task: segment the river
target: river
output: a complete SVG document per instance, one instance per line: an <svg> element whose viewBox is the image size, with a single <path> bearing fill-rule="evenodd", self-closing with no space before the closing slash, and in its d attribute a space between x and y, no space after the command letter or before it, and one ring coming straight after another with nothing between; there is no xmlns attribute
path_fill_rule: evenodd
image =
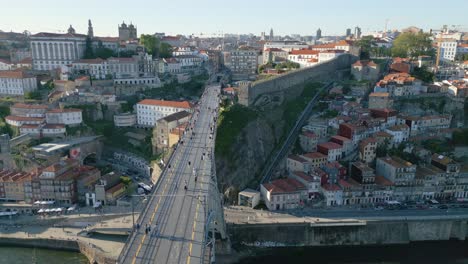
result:
<svg viewBox="0 0 468 264"><path fill-rule="evenodd" d="M241 259L237 264L260 264L293 263L298 264L302 263L351 264L463 264L468 263L468 242L464 241L445 241L443 242L419 242L406 245L368 246L324 247L284 248L259 250L254 254L257 256L248 257Z"/></svg>
<svg viewBox="0 0 468 264"><path fill-rule="evenodd" d="M76 252L62 251L43 249L38 249L19 247L6 247L0 246L0 264L29 264L33 263L40 264L64 264L62 263L71 264L89 264L88 260L85 256L81 254Z"/></svg>

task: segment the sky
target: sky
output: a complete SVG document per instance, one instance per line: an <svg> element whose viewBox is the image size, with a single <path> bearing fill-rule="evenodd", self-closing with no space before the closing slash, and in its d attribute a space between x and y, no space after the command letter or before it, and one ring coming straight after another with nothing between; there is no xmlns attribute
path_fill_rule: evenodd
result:
<svg viewBox="0 0 468 264"><path fill-rule="evenodd" d="M361 27L363 32L383 30L388 18L388 29L400 29L410 26L415 26L427 30L431 28L439 29L444 25L456 25L468 31L468 20L466 14L468 7L468 0L393 0L389 1L375 0L289 0L285 1L269 0L237 0L233 1L217 0L97 0L15 0L1 5L0 30L20 32L27 30L33 33L66 31L71 23L77 32L86 34L88 19L92 20L95 36L118 36L118 23L132 23L137 26L138 34L152 34L156 32L164 32L168 35L183 34L207 35L227 33L241 34L250 33L258 35L262 32L269 33L271 27L276 35L298 34L305 35L314 35L318 28L322 28L322 35L344 35L346 28Z"/></svg>

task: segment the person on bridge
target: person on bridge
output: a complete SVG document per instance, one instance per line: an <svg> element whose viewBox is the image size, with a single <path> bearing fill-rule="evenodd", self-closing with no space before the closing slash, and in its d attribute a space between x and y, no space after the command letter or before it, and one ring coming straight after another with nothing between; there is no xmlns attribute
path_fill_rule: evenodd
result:
<svg viewBox="0 0 468 264"><path fill-rule="evenodd" d="M187 191L187 185L184 185L184 190Z"/></svg>

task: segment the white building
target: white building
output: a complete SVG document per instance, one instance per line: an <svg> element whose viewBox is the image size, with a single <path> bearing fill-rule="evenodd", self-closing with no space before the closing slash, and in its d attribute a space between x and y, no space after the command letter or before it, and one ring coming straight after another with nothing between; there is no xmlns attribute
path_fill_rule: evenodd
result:
<svg viewBox="0 0 468 264"><path fill-rule="evenodd" d="M291 155L288 156L287 161L287 169L289 172L298 171L308 173L310 170L310 164L307 160L300 156L291 154Z"/></svg>
<svg viewBox="0 0 468 264"><path fill-rule="evenodd" d="M150 99L146 99L137 103L137 125L145 127L155 127L156 121L166 116L182 111L186 111L191 112L191 104L187 101L167 101Z"/></svg>
<svg viewBox="0 0 468 264"><path fill-rule="evenodd" d="M82 110L80 109L66 108L64 109L53 109L46 112L46 122L49 124L55 124L74 125L78 125L82 123Z"/></svg>
<svg viewBox="0 0 468 264"><path fill-rule="evenodd" d="M0 59L0 71L11 70L13 69L13 63L10 62L10 61L2 59Z"/></svg>
<svg viewBox="0 0 468 264"><path fill-rule="evenodd" d="M318 55L318 62L320 63L328 61L333 59L339 56L344 54L345 51L343 50L335 49L337 50L333 50L321 51Z"/></svg>
<svg viewBox="0 0 468 264"><path fill-rule="evenodd" d="M440 42L440 56L441 60L450 61L454 61L457 53L457 46L458 44L456 40L452 39L445 39Z"/></svg>
<svg viewBox="0 0 468 264"><path fill-rule="evenodd" d="M73 62L72 67L74 74L86 74L91 76L96 79L109 79L130 78L134 78L138 77L139 73L138 61L134 58L112 58L112 57L105 60L99 58L95 59L83 59Z"/></svg>
<svg viewBox="0 0 468 264"><path fill-rule="evenodd" d="M308 193L307 188L303 184L296 180L291 178L286 179L278 179L268 183L261 184L260 187L261 194L267 208L272 211L275 210L282 210L293 209L297 208L303 204L305 199L307 199Z"/></svg>
<svg viewBox="0 0 468 264"><path fill-rule="evenodd" d="M169 73L170 74L174 74L181 73L182 71L182 64L174 58L163 58L159 63L158 72L161 74Z"/></svg>
<svg viewBox="0 0 468 264"><path fill-rule="evenodd" d="M5 119L6 123L12 126L16 127L20 127L25 124L29 124L36 125L44 123L45 119L40 117L31 117L15 116L9 115L11 116L6 116Z"/></svg>
<svg viewBox="0 0 468 264"><path fill-rule="evenodd" d="M37 80L35 76L30 75L23 71L0 71L0 95L24 96L25 93L30 92L37 90Z"/></svg>
<svg viewBox="0 0 468 264"><path fill-rule="evenodd" d="M264 44L264 51L268 49L280 49L289 52L293 50L307 49L308 47L308 45L306 43L294 41L270 41Z"/></svg>
<svg viewBox="0 0 468 264"><path fill-rule="evenodd" d="M86 35L80 34L76 34L74 29L70 26L68 33L63 33L59 34L42 32L31 36L30 39L33 63L33 70L50 70L58 68L61 65L68 65L84 56L86 40Z"/></svg>
<svg viewBox="0 0 468 264"><path fill-rule="evenodd" d="M393 136L391 143L394 145L396 145L406 141L409 139L410 131L409 127L405 124L401 124L399 125L395 125L385 129L386 132Z"/></svg>
<svg viewBox="0 0 468 264"><path fill-rule="evenodd" d="M25 124L20 127L20 134L29 134L33 136L55 137L60 137L65 135L66 129L65 125L61 124L44 124L32 125Z"/></svg>
<svg viewBox="0 0 468 264"><path fill-rule="evenodd" d="M172 54L174 57L188 55L196 55L197 53L197 52L193 47L187 46L183 46L181 47L177 47L173 50Z"/></svg>
<svg viewBox="0 0 468 264"><path fill-rule="evenodd" d="M342 205L343 203L343 192L341 188L336 184L325 184L321 186L321 191L324 197L327 206L335 206Z"/></svg>
<svg viewBox="0 0 468 264"><path fill-rule="evenodd" d="M319 61L318 57L319 51L306 49L302 49L304 50L294 50L290 52L288 56L288 60L299 64L301 68L305 67L309 67L314 65L318 63Z"/></svg>
<svg viewBox="0 0 468 264"><path fill-rule="evenodd" d="M136 125L137 121L137 115L132 113L121 113L123 114L118 114L114 115L114 125L117 127L130 127Z"/></svg>
<svg viewBox="0 0 468 264"><path fill-rule="evenodd" d="M160 79L157 77L137 77L135 78L124 78L114 79L114 82L113 80L115 86L125 86L130 85L134 86L135 85L151 87L156 88L156 87L160 87L161 85Z"/></svg>

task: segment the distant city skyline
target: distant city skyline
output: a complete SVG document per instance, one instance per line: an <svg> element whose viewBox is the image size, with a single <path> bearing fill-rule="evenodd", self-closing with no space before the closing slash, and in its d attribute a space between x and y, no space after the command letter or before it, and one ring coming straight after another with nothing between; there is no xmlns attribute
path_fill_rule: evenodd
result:
<svg viewBox="0 0 468 264"><path fill-rule="evenodd" d="M259 1L240 0L230 3L222 3L209 0L192 1L188 0L164 1L155 1L148 3L142 0L135 0L130 3L122 0L108 1L79 0L79 6L64 1L50 0L36 1L32 0L10 2L2 7L3 11L0 20L0 30L20 32L28 30L33 33L42 32L65 32L70 24L80 33L86 34L88 18L92 20L96 36L118 36L117 26L124 21L128 24L132 22L138 29L138 34L152 34L156 32L164 32L168 34L198 35L202 32L207 35L232 33L233 34L259 34L264 31L267 35L272 27L276 36L293 34L314 35L317 29L321 27L322 35L344 35L347 28L361 27L363 32L383 30L388 18L388 29L401 29L412 25L426 30L439 29L444 25L458 25L464 29L468 28L465 12L468 8L468 1L458 0L446 0L443 6L434 0L420 1L411 1L395 0L386 5L381 2L368 0L356 1L338 0L330 4L322 1L292 0L286 4L266 3Z"/></svg>

